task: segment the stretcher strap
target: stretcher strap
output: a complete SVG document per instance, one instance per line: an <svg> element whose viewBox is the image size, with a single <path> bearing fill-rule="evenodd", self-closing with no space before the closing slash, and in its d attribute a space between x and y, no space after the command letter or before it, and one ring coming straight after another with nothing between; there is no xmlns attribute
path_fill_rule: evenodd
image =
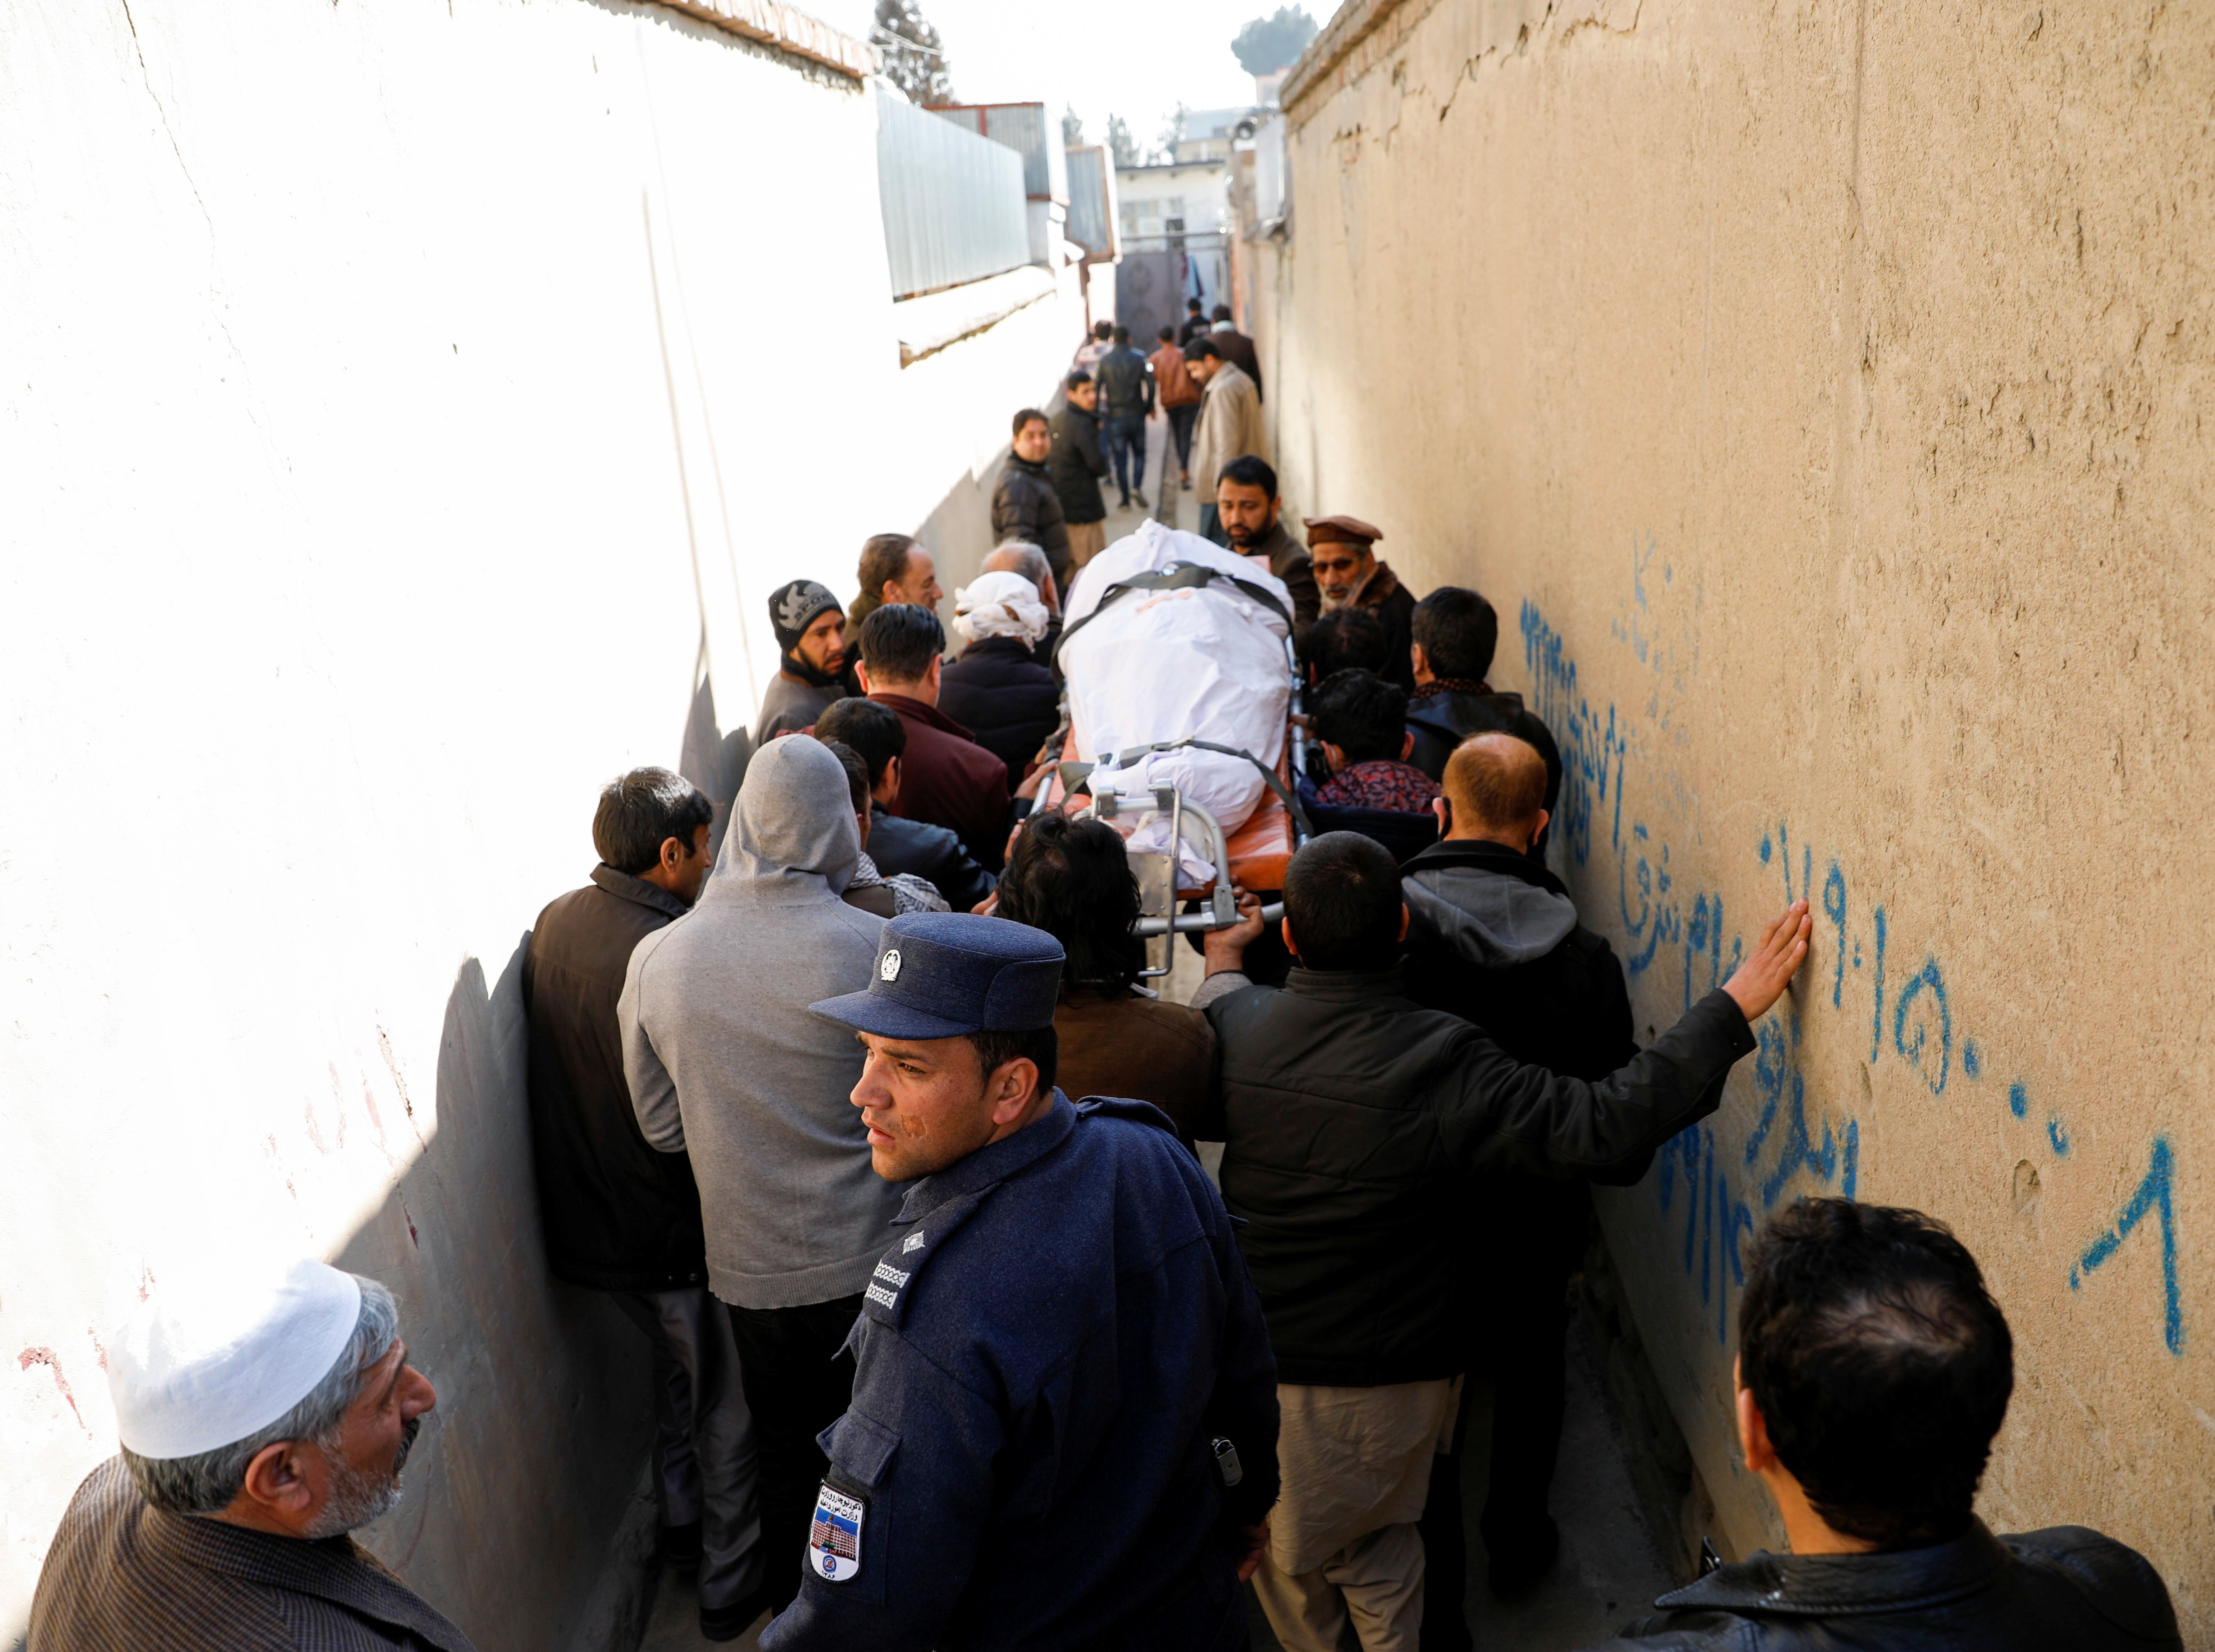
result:
<svg viewBox="0 0 2215 1652"><path fill-rule="evenodd" d="M1203 587L1216 580L1228 582L1279 616L1291 629L1292 617L1272 593L1253 582L1201 562L1172 562L1163 568L1133 575L1108 587L1093 610L1062 633L1054 648L1056 662L1071 638L1114 601L1127 593Z"/></svg>
<svg viewBox="0 0 2215 1652"><path fill-rule="evenodd" d="M1303 842L1314 835L1312 826L1298 797L1273 769L1247 750L1189 737L1179 740L1144 745L1124 749L1114 754L1112 761L1117 768L1126 768L1134 761L1147 755L1187 748L1197 749L1244 759L1254 765L1287 808Z"/></svg>

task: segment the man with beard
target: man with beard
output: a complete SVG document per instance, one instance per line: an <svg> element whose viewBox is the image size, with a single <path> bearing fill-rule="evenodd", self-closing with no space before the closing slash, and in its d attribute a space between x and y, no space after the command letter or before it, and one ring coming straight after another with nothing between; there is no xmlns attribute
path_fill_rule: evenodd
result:
<svg viewBox="0 0 2215 1652"><path fill-rule="evenodd" d="M764 692L754 733L757 746L778 735L810 728L825 709L850 692L842 676L848 656L844 636L844 615L837 599L826 587L811 580L796 580L779 587L769 599L770 617L781 651L780 669Z"/></svg>
<svg viewBox="0 0 2215 1652"><path fill-rule="evenodd" d="M1277 475L1267 461L1249 454L1235 458L1222 469L1216 485L1216 507L1230 548L1241 556L1267 556L1269 571L1286 585L1294 603L1293 631L1295 642L1304 648L1308 632L1321 611L1322 602L1308 551L1282 524Z"/></svg>
<svg viewBox="0 0 2215 1652"><path fill-rule="evenodd" d="M1414 689L1410 648L1414 598L1385 563L1376 558L1372 544L1382 537L1380 529L1352 516L1338 515L1305 520L1310 556L1324 614L1352 606L1373 611L1384 629L1386 646L1385 662L1379 674L1409 693Z"/></svg>
<svg viewBox="0 0 2215 1652"><path fill-rule="evenodd" d="M467 1637L345 1535L393 1508L401 1497L400 1472L436 1392L407 1360L392 1296L382 1284L304 1258L281 1267L165 1281L107 1347L107 1372L122 1448L78 1487L49 1549L32 1606L28 1643L40 1652L106 1652L120 1647L160 1647L169 1652L393 1648L472 1652Z"/></svg>

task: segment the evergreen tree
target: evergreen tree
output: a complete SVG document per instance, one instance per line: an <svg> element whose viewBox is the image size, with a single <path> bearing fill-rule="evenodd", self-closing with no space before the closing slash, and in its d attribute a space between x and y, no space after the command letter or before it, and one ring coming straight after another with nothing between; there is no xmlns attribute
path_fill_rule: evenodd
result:
<svg viewBox="0 0 2215 1652"><path fill-rule="evenodd" d="M923 15L916 0L877 0L873 40L881 51L884 73L911 101L920 105L954 102L954 94L939 32Z"/></svg>
<svg viewBox="0 0 2215 1652"><path fill-rule="evenodd" d="M1156 153L1157 164L1169 164L1176 160L1176 147L1182 139L1189 112L1187 106L1180 101L1162 130Z"/></svg>
<svg viewBox="0 0 2215 1652"><path fill-rule="evenodd" d="M1120 115L1110 114L1108 121L1108 143L1115 165L1119 168L1132 168L1143 164L1142 157L1126 124Z"/></svg>
<svg viewBox="0 0 2215 1652"><path fill-rule="evenodd" d="M1284 5L1270 16L1254 19L1243 26L1231 43L1232 51L1249 74L1260 77L1289 67L1318 32L1316 22L1304 9Z"/></svg>

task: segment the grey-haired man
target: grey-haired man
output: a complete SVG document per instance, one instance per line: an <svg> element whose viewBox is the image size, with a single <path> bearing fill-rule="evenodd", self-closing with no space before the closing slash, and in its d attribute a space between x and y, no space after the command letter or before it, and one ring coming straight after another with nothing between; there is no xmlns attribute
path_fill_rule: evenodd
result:
<svg viewBox="0 0 2215 1652"><path fill-rule="evenodd" d="M384 1648L472 1652L467 1637L345 1536L397 1503L402 1469L436 1391L408 1361L393 1299L383 1285L304 1258L285 1268L164 1285L134 1316L108 1348L108 1377L123 1447L78 1487L49 1549L34 1600L28 1639L33 1652L111 1652L119 1648L159 1648L172 1652L365 1652Z"/></svg>

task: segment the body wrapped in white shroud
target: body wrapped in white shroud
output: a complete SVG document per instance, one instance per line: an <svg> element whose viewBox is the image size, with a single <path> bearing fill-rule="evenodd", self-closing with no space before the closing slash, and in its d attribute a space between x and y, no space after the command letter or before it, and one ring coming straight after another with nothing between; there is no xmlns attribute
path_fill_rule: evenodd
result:
<svg viewBox="0 0 2215 1652"><path fill-rule="evenodd" d="M1179 563L1205 563L1267 592L1290 613L1292 600L1283 583L1257 564L1200 537L1149 522L1090 561L1072 582L1066 609L1069 627L1099 611L1061 649L1077 752L1086 761L1108 760L1091 776L1091 789L1144 795L1155 784L1172 784L1216 817L1227 837L1247 821L1267 788L1261 772L1241 758L1187 748L1137 758L1127 769L1113 765L1114 754L1139 746L1194 737L1249 753L1273 770L1282 756L1289 703L1288 625L1284 617L1224 580L1173 591L1127 593L1102 610L1099 600L1109 587L1130 577ZM1154 821L1131 838L1134 851L1165 850L1167 823ZM1216 872L1186 851L1185 875L1204 881Z"/></svg>

